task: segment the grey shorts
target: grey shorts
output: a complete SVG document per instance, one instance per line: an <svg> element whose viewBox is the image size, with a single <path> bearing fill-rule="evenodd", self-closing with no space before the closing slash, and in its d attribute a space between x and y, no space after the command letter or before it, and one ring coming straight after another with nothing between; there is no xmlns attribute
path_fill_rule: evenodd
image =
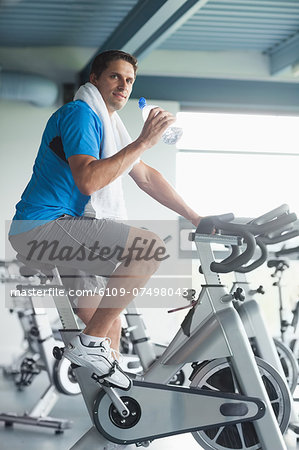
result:
<svg viewBox="0 0 299 450"><path fill-rule="evenodd" d="M66 289L80 290L98 287L101 288L105 286L107 279L112 273L120 261L126 244L130 227L126 224L107 219L98 219L87 217L74 217L65 215L55 220L36 227L30 230L9 237L12 247L29 261L52 264L58 267Z"/></svg>

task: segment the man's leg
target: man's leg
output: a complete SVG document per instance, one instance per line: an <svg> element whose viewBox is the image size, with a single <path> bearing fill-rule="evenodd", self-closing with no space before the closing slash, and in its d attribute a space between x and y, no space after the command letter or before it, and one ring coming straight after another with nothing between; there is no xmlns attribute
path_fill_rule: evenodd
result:
<svg viewBox="0 0 299 450"><path fill-rule="evenodd" d="M120 343L121 331L121 319L119 316L115 319L114 319L110 327L107 332L106 337L110 338L111 342L110 346L112 347L110 348L119 352ZM84 334L89 334L85 332L84 330ZM105 309L101 309L102 312ZM94 336L96 335L92 335L90 336Z"/></svg>
<svg viewBox="0 0 299 450"><path fill-rule="evenodd" d="M89 296L82 296L78 297L77 310L77 315L86 326L90 321L94 314L97 310L101 301L102 296L92 296L92 298ZM118 316L113 322L106 336L111 339L111 346L114 350L119 351L120 340L121 334L121 318ZM88 307L85 306L88 305Z"/></svg>
<svg viewBox="0 0 299 450"><path fill-rule="evenodd" d="M156 251L166 249L162 240L156 235L148 231L127 226L123 224L106 220L85 220L85 218L63 217L14 239L14 248L28 259L50 264L54 259L58 266L65 266L99 276L110 277L106 290L101 302L101 307L96 310L85 329L84 334L92 337L87 344L84 336L79 334L73 338L65 348L64 356L77 365L89 368L100 379L104 378L112 384L125 389L130 388L130 380L115 363L110 348L109 342L106 338L110 330L114 331L113 324L121 312L131 301L138 290L145 285L151 276L158 268L160 263L155 257ZM120 259L113 250L123 248L123 256L130 255L125 259ZM104 249L108 250L107 260L102 258ZM119 263L117 270L112 269ZM136 240L138 245L135 249Z"/></svg>
<svg viewBox="0 0 299 450"><path fill-rule="evenodd" d="M134 298L133 292L143 287L158 268L160 263L154 257L156 250L165 247L164 242L155 234L148 231L131 227L129 233L125 248L124 255L129 254L134 244L136 238L140 238L138 242L138 249L142 248L142 252L135 250L132 252L132 258L129 264L122 262L112 274L106 287L106 292L102 298L100 307L94 313L83 332L85 334L97 337L107 336L115 320L123 310ZM116 296L109 296L110 292L117 292ZM143 258L147 255L146 259Z"/></svg>
<svg viewBox="0 0 299 450"><path fill-rule="evenodd" d="M75 301L74 302L76 305L76 313L77 315L85 325L86 326L92 318L94 314L98 308L100 303L102 299L102 295L78 295ZM82 275L80 281L82 286Z"/></svg>
<svg viewBox="0 0 299 450"><path fill-rule="evenodd" d="M143 287L159 266L159 261L154 257L158 249L164 249L164 243L155 235L147 231L134 228L130 228L125 248L124 255L130 255L130 261L127 265L128 259L124 259L117 268L111 275L104 294L101 301L101 307L96 310L89 321L85 329L81 335L75 336L67 346L64 353L65 357L77 365L89 367L100 380L104 378L113 385L125 389L129 389L131 385L131 381L128 376L124 373L116 362L107 337L109 333L112 333L115 339L119 339L116 329L114 325L121 312L131 301L139 288ZM135 249L134 245L137 237L139 242L138 249ZM110 294L114 292L113 296Z"/></svg>

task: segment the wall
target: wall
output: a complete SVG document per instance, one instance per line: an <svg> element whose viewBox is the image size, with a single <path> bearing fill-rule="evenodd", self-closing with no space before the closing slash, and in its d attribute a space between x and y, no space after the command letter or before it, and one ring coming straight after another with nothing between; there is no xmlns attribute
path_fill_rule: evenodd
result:
<svg viewBox="0 0 299 450"><path fill-rule="evenodd" d="M11 219L14 214L15 206L31 175L33 163L38 149L44 127L49 117L55 109L53 108L39 108L26 103L16 102L0 101L0 163L1 170L0 183L1 201L0 224L0 259L5 259L5 244L6 240L5 222ZM0 312L0 363L11 361L12 355L18 352L22 338L22 333L17 318L9 312L5 305L5 292L4 285L0 283L0 293L1 297Z"/></svg>
<svg viewBox="0 0 299 450"><path fill-rule="evenodd" d="M0 146L0 151L1 175L0 179L1 201L1 209L0 218L1 236L4 236L4 221L12 218L15 208L15 204L19 201L20 196L31 176L33 164L40 141L43 130L48 119L55 109L53 108L39 108L27 103L18 102L0 101L0 133L1 137ZM4 238L0 239L0 258L4 258Z"/></svg>

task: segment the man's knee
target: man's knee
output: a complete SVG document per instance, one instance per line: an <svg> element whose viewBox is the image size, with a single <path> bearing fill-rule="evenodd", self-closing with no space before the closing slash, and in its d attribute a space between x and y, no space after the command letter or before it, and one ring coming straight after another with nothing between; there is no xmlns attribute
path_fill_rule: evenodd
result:
<svg viewBox="0 0 299 450"><path fill-rule="evenodd" d="M167 252L165 244L163 240L157 235L153 234L151 242L154 245L149 244L148 250L150 250L150 257L155 267L158 268L163 260L164 260L167 254Z"/></svg>
<svg viewBox="0 0 299 450"><path fill-rule="evenodd" d="M167 253L164 241L160 237L154 233L150 231L144 230L140 230L140 234L136 233L132 238L128 252L131 256L134 261L140 262L147 266L151 271L155 271L159 266L164 259Z"/></svg>

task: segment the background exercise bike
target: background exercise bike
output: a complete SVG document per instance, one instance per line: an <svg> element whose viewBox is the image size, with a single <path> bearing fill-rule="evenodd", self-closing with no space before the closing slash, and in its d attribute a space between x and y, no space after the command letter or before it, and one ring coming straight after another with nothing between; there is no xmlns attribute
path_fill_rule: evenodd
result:
<svg viewBox="0 0 299 450"><path fill-rule="evenodd" d="M16 423L54 429L57 434L71 427L72 421L67 419L50 417L49 415L61 394L68 395L77 395L81 392L73 370L69 361L65 359L59 361L54 358L52 352L53 346L62 344L58 330L53 330L46 310L37 305L33 297L29 295L23 296L14 295L10 302L10 312L16 315L20 323L23 334L23 341L24 351L8 366L2 367L3 375L12 378L17 389L21 391L31 385L40 374L47 373L48 385L45 391L41 394L40 398L30 411L23 414L7 413L1 412L0 421L4 421L6 426L11 426ZM1 283L23 283L28 280L32 283L38 283L45 280L45 276L23 265L18 261L0 261L1 270L0 279Z"/></svg>

